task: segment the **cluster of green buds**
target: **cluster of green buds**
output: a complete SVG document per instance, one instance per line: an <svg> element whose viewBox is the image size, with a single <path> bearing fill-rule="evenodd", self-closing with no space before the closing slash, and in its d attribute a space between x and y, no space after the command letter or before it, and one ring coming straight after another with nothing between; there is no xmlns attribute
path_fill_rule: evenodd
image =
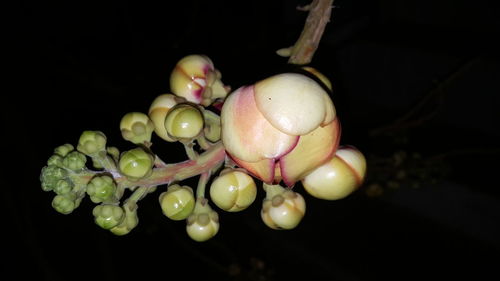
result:
<svg viewBox="0 0 500 281"><path fill-rule="evenodd" d="M286 73L273 76L248 86L244 86L230 93L230 88L222 83L220 73L209 58L203 55L190 55L180 60L174 68L170 78L171 93L159 94L152 102L147 113L133 112L124 114L119 126L122 137L135 146L120 153L116 147L107 147L107 137L101 131L84 131L78 142L76 151L70 143L57 147L42 171L40 178L43 190L57 193L51 204L59 213L70 214L87 194L96 205L92 212L94 221L98 226L117 235L129 234L138 224L138 205L140 200L161 186L166 186L167 190L160 193L158 201L163 215L174 221L185 221L187 235L198 242L209 240L218 233L220 225L219 216L215 207L226 212L243 212L256 200L259 190L256 180L261 182L266 193L260 214L263 223L273 229L292 229L298 226L305 214L306 206L304 198L294 187L299 182L309 194L319 199L336 200L348 196L362 184L366 173L366 160L359 150L351 146L339 147L341 126L331 97L331 82L322 74L309 66L303 69L308 74ZM153 152L153 131L158 138L168 142L178 142L183 145L188 159L180 163L168 164ZM184 180L199 175L198 185L194 188L180 183ZM128 198L122 199L127 189L133 191ZM94 169L86 167L87 159L91 160Z"/></svg>
<svg viewBox="0 0 500 281"><path fill-rule="evenodd" d="M69 214L79 206L85 192L81 184L77 175L84 172L84 168L87 160L84 154L74 150L74 147L70 144L65 144L56 148L53 155L47 160L47 165L42 168L40 179L42 189L47 192L52 191L56 194L52 201L52 207L57 211L63 214Z"/></svg>

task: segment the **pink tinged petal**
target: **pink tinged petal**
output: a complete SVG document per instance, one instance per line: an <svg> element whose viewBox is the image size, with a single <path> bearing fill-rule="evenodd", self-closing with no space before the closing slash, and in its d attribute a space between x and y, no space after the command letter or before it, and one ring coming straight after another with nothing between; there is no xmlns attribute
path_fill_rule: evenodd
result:
<svg viewBox="0 0 500 281"><path fill-rule="evenodd" d="M170 77L170 83L171 91L178 96L186 98L189 102L200 103L202 99L202 94L207 84L206 80L207 72L215 70L212 62L208 57L201 55L190 55L181 59L177 64Z"/></svg>
<svg viewBox="0 0 500 281"><path fill-rule="evenodd" d="M255 99L258 108L263 115L274 127L283 132L292 135L304 135L310 133L320 125L325 123L325 116L333 120L334 116L331 111L332 104L328 103L329 96L323 88L311 78L300 74L286 73L270 77L255 84Z"/></svg>
<svg viewBox="0 0 500 281"><path fill-rule="evenodd" d="M201 102L203 87L187 73L181 68L178 65L174 70L171 75L170 82L171 91L178 96L186 98L189 101L195 103L199 103ZM195 78L199 80L201 78Z"/></svg>
<svg viewBox="0 0 500 281"><path fill-rule="evenodd" d="M288 186L294 185L296 181L300 180L303 178L310 172L330 159L335 152L338 146L341 131L340 124L337 118L333 122L323 127L319 127L307 135L301 136L297 145L291 152L281 158L280 161L281 175L285 184Z"/></svg>
<svg viewBox="0 0 500 281"><path fill-rule="evenodd" d="M229 155L234 162L240 167L248 171L250 174L266 183L271 183L275 177L275 165L276 163L274 159L264 159L257 162L247 162L230 155Z"/></svg>
<svg viewBox="0 0 500 281"><path fill-rule="evenodd" d="M298 142L299 137L286 134L279 131L269 123L259 111L255 103L253 86L249 86L240 88L231 94L226 100L222 109L221 115L222 131L222 141L227 151L232 155L237 158L247 162L256 162L268 158L276 159L292 150Z"/></svg>

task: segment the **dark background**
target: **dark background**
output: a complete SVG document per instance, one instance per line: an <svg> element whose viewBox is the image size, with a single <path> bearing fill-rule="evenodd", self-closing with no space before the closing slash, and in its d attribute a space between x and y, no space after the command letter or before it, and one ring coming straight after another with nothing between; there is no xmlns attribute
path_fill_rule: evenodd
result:
<svg viewBox="0 0 500 281"><path fill-rule="evenodd" d="M92 220L92 203L87 199L69 216L60 215L49 206L53 196L39 189L39 171L55 147L67 142L75 144L82 130L100 130L106 132L110 144L125 150L133 147L121 139L118 126L121 116L130 111L146 111L155 96L169 91L169 74L178 59L188 54L201 53L208 55L222 73L224 82L236 88L276 73L293 69L274 50L292 45L298 37L307 14L294 8L309 1L194 1L100 1L19 1L7 29L9 51L4 54L12 66L8 66L1 111L4 149L2 194L4 246L4 266L18 279L34 275L39 280L119 280L128 279L217 278L221 280L407 280L468 278L478 280L498 278L500 238L500 196L498 180L499 134L499 43L500 14L493 1L336 0L333 15L312 64L330 78L334 85L333 99L343 126L342 144L351 144L360 148L368 157L369 169L366 184L348 198L332 202L319 200L305 194L300 186L295 188L307 198L307 214L297 229L290 231L272 231L261 222L259 214L263 191L249 209L237 214L220 212L221 228L216 237L205 243L192 242L185 233L185 223L167 220L161 213L155 192L140 202L138 227L125 237L117 237L97 227ZM184 160L182 147L155 139L155 152L169 163ZM415 113L401 123L387 127L416 107ZM402 165L393 164L396 155L407 155ZM410 176L403 178L395 176L400 169Z"/></svg>

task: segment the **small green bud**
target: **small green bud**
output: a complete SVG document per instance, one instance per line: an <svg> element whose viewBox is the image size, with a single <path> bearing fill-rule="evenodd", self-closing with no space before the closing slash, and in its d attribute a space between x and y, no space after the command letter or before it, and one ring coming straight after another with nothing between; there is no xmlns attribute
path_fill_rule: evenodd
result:
<svg viewBox="0 0 500 281"><path fill-rule="evenodd" d="M98 159L94 157L95 158L91 158L93 167L97 169L102 169L104 168L102 164L99 160L100 159Z"/></svg>
<svg viewBox="0 0 500 281"><path fill-rule="evenodd" d="M78 145L77 150L89 156L95 155L101 151L105 150L106 144L106 137L103 132L97 131L84 131L80 137Z"/></svg>
<svg viewBox="0 0 500 281"><path fill-rule="evenodd" d="M63 195L69 193L73 188L74 184L68 179L61 179L57 181L56 185L53 190L56 194L61 195Z"/></svg>
<svg viewBox="0 0 500 281"><path fill-rule="evenodd" d="M81 153L77 151L73 151L69 153L64 157L62 162L63 166L69 169L74 171L78 171L84 168L87 160L84 154Z"/></svg>
<svg viewBox="0 0 500 281"><path fill-rule="evenodd" d="M120 236L128 234L133 229L137 226L139 221L137 213L137 205L135 205L131 207L129 206L124 206L123 209L125 212L125 216L121 223L114 227L110 229L111 232L116 235Z"/></svg>
<svg viewBox="0 0 500 281"><path fill-rule="evenodd" d="M152 172L152 168L154 164L154 157L143 149L139 147L125 152L121 156L119 162L119 169L122 174L132 179L140 179L150 175Z"/></svg>
<svg viewBox="0 0 500 281"><path fill-rule="evenodd" d="M56 186L58 181L65 178L66 177L68 172L62 168L56 166L50 165L51 166L46 166L42 168L41 174L40 176L41 186L44 191L49 191L53 190Z"/></svg>
<svg viewBox="0 0 500 281"><path fill-rule="evenodd" d="M107 153L112 156L115 161L119 161L118 160L120 156L120 153L118 149L119 148L113 147L107 147Z"/></svg>
<svg viewBox="0 0 500 281"><path fill-rule="evenodd" d="M69 214L75 209L78 207L78 203L76 201L76 195L73 193L66 193L68 194L61 195L57 195L53 198L52 203L52 207L58 212L64 214Z"/></svg>
<svg viewBox="0 0 500 281"><path fill-rule="evenodd" d="M63 157L57 154L53 154L47 161L47 165L52 166L62 167L63 165Z"/></svg>
<svg viewBox="0 0 500 281"><path fill-rule="evenodd" d="M111 177L106 175L97 176L92 179L87 185L86 191L90 198L94 203L99 203L107 201L113 198L116 191L116 185Z"/></svg>
<svg viewBox="0 0 500 281"><path fill-rule="evenodd" d="M190 139L198 136L203 128L204 124L204 119L199 109L189 104L185 103L184 104L180 104L171 109L165 119L165 127L169 135L174 138L181 139Z"/></svg>
<svg viewBox="0 0 500 281"><path fill-rule="evenodd" d="M96 206L93 210L94 220L97 225L104 229L108 230L120 224L124 220L125 216L123 209L119 206L106 204Z"/></svg>
<svg viewBox="0 0 500 281"><path fill-rule="evenodd" d="M146 114L138 112L131 112L123 116L120 123L120 128L123 138L136 144L150 143L151 139L151 135L154 130L154 125L153 123Z"/></svg>
<svg viewBox="0 0 500 281"><path fill-rule="evenodd" d="M62 157L66 156L69 152L73 151L74 149L73 145L69 144L63 144L65 145L58 146L54 151L54 153Z"/></svg>
<svg viewBox="0 0 500 281"><path fill-rule="evenodd" d="M183 220L187 218L192 212L194 208L195 204L195 199L193 194L193 190L187 186L181 186L176 184L169 187L167 191L160 194L159 201L164 215L173 220Z"/></svg>

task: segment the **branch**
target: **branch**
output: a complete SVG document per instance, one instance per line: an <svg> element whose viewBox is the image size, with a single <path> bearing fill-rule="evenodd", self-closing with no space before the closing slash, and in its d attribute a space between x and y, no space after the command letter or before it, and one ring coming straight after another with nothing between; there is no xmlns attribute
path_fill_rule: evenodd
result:
<svg viewBox="0 0 500 281"><path fill-rule="evenodd" d="M151 176L147 178L136 181L131 181L124 177L114 178L117 182L126 188L134 186L146 186L150 187L171 183L169 182L179 181L198 175L205 173L209 173L214 167L218 167L224 163L226 154L223 146L220 142L215 145L209 150L200 155L197 159L184 161L184 162L173 164L167 164L161 167L155 168Z"/></svg>
<svg viewBox="0 0 500 281"><path fill-rule="evenodd" d="M330 21L332 7L334 0L314 0L311 4L301 8L297 8L300 10L308 10L309 12L305 25L301 34L294 46L278 50L276 54L286 57L290 57L287 63L302 65L310 63L317 49L327 23Z"/></svg>

